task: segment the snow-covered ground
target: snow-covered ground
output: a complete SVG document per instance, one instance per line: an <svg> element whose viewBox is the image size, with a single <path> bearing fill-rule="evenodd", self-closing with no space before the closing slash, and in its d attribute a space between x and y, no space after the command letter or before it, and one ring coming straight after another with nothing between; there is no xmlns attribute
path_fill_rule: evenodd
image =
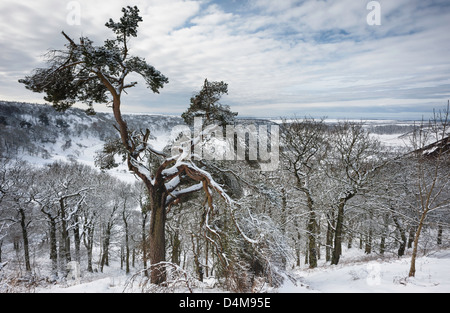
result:
<svg viewBox="0 0 450 313"><path fill-rule="evenodd" d="M291 281L287 281L283 287L277 292L313 292L336 293L446 293L450 292L450 250L443 250L437 252L431 253L416 260L416 276L412 278L408 278L411 259L409 255L399 259L395 258L385 260L357 261L358 257L352 258L352 251L348 251L341 263L336 266L325 266L310 270L297 271L296 274L301 277L300 281L309 287L303 287L295 286Z"/></svg>
<svg viewBox="0 0 450 313"><path fill-rule="evenodd" d="M50 153L50 158L46 159L39 156L32 156L25 154L21 155L21 159L35 166L40 166L53 163L56 161L66 162L70 162L70 160L75 160L80 163L99 170L95 165L95 160L97 152L101 151L105 143L104 141L94 137L85 138L85 137L76 136L71 138L71 145L67 148L63 148L66 139L60 139L54 143L48 143L42 146ZM133 183L137 181L136 177L130 172L129 172L125 163L121 161L121 157L117 155L116 159L119 165L118 167L107 171L109 174L119 179L128 183ZM156 150L163 150L170 140L170 133L159 132L154 135L155 139L149 140L149 144Z"/></svg>
<svg viewBox="0 0 450 313"><path fill-rule="evenodd" d="M335 266L323 264L315 269L296 269L290 274L297 279L295 283L289 279L285 279L284 285L277 289L269 289L265 291L276 293L446 293L450 292L450 249L432 252L418 258L416 262L416 277L408 278L410 263L410 255L399 259L395 257L382 260L366 256L361 250L351 249L345 253L339 265ZM81 283L72 283L68 285L55 285L37 288L34 292L41 293L117 293L128 292L142 292L136 283L132 288L124 289L131 276L126 274L115 265L105 269L105 273L91 274L81 279ZM204 284L202 288L193 289L197 293L222 292L222 290ZM179 289L180 292L188 292L188 289Z"/></svg>

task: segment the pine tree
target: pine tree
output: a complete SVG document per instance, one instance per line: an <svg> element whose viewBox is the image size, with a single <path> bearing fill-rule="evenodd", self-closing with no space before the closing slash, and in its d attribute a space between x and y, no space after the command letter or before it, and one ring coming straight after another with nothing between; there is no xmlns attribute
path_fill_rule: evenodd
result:
<svg viewBox="0 0 450 313"><path fill-rule="evenodd" d="M222 127L233 122L238 113L231 111L228 105L221 105L219 102L223 94L228 94L228 85L222 81L220 82L210 82L205 78L204 84L201 90L198 94L191 98L190 103L190 107L181 116L188 125L192 125L195 117L202 117L204 125L209 125L215 123Z"/></svg>
<svg viewBox="0 0 450 313"><path fill-rule="evenodd" d="M174 157L153 149L148 143L150 130L131 131L121 113L122 95L127 89L137 86L137 82L126 82L126 78L134 72L144 78L147 87L156 94L169 80L151 65L146 62L144 58L129 55L128 42L131 37L137 37L138 24L142 21L137 7L122 8L123 15L118 23L110 19L106 26L115 33L116 39L107 39L103 46L94 46L93 41L86 37L81 37L78 44L62 31L68 43L65 50L53 50L47 54L48 67L36 69L32 75L20 80L30 90L46 94L45 100L53 103L56 110L63 111L71 107L75 103L79 101L88 105L87 114L94 114L93 103L112 103L112 109L117 124L121 142L126 152L126 160L129 170L142 180L148 191L151 209L149 239L150 250L149 255L152 267L151 282L159 285L166 281L165 262L165 230L167 209L171 206L180 203L186 195L202 190L205 192L208 206L213 210L212 193L216 192L230 204L231 200L214 180L209 173L199 168L189 158L185 158L187 150ZM153 169L148 168L148 159L157 156L162 159L161 163ZM185 148L189 151L195 144L193 139Z"/></svg>

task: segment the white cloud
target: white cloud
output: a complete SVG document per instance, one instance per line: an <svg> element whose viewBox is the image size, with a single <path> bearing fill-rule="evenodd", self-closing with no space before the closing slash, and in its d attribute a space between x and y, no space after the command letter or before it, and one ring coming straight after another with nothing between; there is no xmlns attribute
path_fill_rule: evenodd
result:
<svg viewBox="0 0 450 313"><path fill-rule="evenodd" d="M117 19L121 16L120 8L126 5L138 5L144 20L140 25L138 38L131 41L132 53L143 57L169 77L170 83L157 95L152 95L144 86L130 91L129 101L133 107L149 102L142 110L154 109L180 112L186 108L193 93L199 90L204 79L223 80L229 84L229 95L223 100L231 103L236 111L265 115L282 108L291 110L324 106L365 104L369 107L410 103L416 107L420 101L433 103L450 97L448 74L450 70L450 36L447 30L450 10L444 1L423 2L418 0L381 1L382 26L369 26L366 22L368 1L358 0L326 1L306 0L302 1L286 0L282 1L254 0L247 2L228 2L226 8L219 1L171 0L150 0L121 1L115 0L79 1L81 8L81 26L71 26L66 23L67 10L65 1L45 0L38 1L26 0L21 1L3 0L0 4L0 45L3 53L0 59L0 98L12 98L19 100L25 97L40 99L42 95L33 95L15 82L40 64L39 57L49 48L62 48L65 42L59 32L64 29L75 38L81 35L88 36L98 44L111 34L104 24L110 17Z"/></svg>

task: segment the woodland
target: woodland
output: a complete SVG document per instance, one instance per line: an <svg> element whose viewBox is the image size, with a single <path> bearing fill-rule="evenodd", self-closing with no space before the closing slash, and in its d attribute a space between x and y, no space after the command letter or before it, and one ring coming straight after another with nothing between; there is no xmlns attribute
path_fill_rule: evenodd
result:
<svg viewBox="0 0 450 313"><path fill-rule="evenodd" d="M142 58L130 55L128 41L137 37L138 24L141 20L138 7L126 7L119 22L111 20L105 25L117 36L98 47L85 36L76 41L63 32L67 44L63 50L52 50L47 55L47 67L36 70L20 81L28 89L43 94L51 106L0 102L0 292L39 285L67 283L67 276L74 261L81 267L81 276L100 274L114 262L129 276L129 285L138 282L143 292L161 292L186 288L191 291L204 280L211 280L222 290L237 292L260 292L269 287L278 288L292 278L292 270L300 267L313 269L323 264L338 265L346 250L357 248L370 257L410 257L409 277L416 276L415 258L425 251L449 246L450 206L449 105L431 112L428 120L401 124L371 126L363 122L288 117L278 122L242 119L219 100L228 92L227 83L205 80L180 117L133 115L124 114L127 103L122 95L139 83L126 81L130 73L139 74L151 92L158 93L170 80ZM241 141L236 135L227 146L244 152L242 160L203 159L195 155L196 148L213 149L218 127L237 124L270 126L266 134L249 132ZM261 171L262 157L252 158L249 146L253 136L273 142L274 129L279 130L279 145L272 145L268 153L278 153L278 167L271 171ZM202 131L188 140L173 135L179 124L192 129L195 116L203 119ZM387 145L380 139L387 134L396 134L402 144ZM104 103L112 113L98 113L93 110L93 103ZM98 143L88 163L83 157L91 147L90 142ZM76 103L85 103L89 109L85 111L71 107Z"/></svg>

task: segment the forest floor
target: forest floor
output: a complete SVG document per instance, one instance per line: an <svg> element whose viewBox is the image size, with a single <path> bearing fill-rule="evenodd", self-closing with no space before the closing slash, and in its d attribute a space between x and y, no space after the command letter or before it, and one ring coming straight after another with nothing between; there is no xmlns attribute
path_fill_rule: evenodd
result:
<svg viewBox="0 0 450 313"><path fill-rule="evenodd" d="M284 284L278 289L267 288L263 291L274 293L315 293L319 292L326 293L450 293L450 249L431 252L424 256L418 257L416 261L416 277L408 278L410 263L410 255L401 258L393 257L379 258L365 255L358 249L347 250L339 265L320 264L316 269L294 269L291 273L291 279L286 278ZM102 273L84 275L79 283L59 284L33 289L38 293L108 293L141 292L138 282L129 285L131 275L125 275L118 265L113 264ZM211 279L193 289L195 293L223 292L219 287L214 287ZM175 292L190 292L182 287Z"/></svg>
<svg viewBox="0 0 450 313"><path fill-rule="evenodd" d="M450 293L450 250L443 250L431 252L424 256L418 257L416 261L416 277L408 277L412 257L408 256L400 258L395 257L382 259L378 258L371 259L356 251L349 251L338 265L323 265L317 268L299 270L295 272L299 279L306 287L298 287L292 281L288 281L276 291L281 293L304 292L345 293Z"/></svg>

